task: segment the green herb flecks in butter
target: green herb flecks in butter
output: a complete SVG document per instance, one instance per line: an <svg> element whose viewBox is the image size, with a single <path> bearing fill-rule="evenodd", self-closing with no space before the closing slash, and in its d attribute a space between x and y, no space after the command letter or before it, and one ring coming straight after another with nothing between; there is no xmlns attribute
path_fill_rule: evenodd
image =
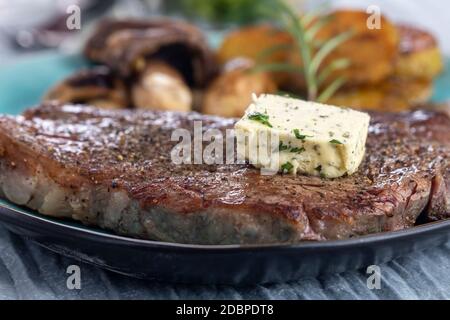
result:
<svg viewBox="0 0 450 320"><path fill-rule="evenodd" d="M284 145L282 141L280 141L279 146L279 150L280 152L283 151L289 150L289 146L288 145Z"/></svg>
<svg viewBox="0 0 450 320"><path fill-rule="evenodd" d="M310 136L301 134L299 129L294 129L293 132L296 138L303 141L307 138L311 138L314 136Z"/></svg>
<svg viewBox="0 0 450 320"><path fill-rule="evenodd" d="M288 162L284 163L281 167L281 171L284 173L290 173L294 167L290 162Z"/></svg>
<svg viewBox="0 0 450 320"><path fill-rule="evenodd" d="M298 153L299 154L304 152L307 150L303 147L300 148L296 147L295 148L291 148L290 151L290 152L294 153Z"/></svg>
<svg viewBox="0 0 450 320"><path fill-rule="evenodd" d="M270 124L269 120L269 116L265 114L259 112L255 112L253 113L248 115L248 118L251 120L256 121L271 128L274 127Z"/></svg>

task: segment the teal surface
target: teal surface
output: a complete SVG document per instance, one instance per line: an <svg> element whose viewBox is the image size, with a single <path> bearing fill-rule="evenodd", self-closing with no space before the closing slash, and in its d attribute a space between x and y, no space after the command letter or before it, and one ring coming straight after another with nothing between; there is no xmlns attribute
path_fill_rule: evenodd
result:
<svg viewBox="0 0 450 320"><path fill-rule="evenodd" d="M19 59L12 64L5 65L0 63L0 113L17 114L25 109L38 103L47 90L57 82L78 69L89 65L81 56L65 56L58 54L41 54L32 57ZM434 102L442 102L450 100L450 57L446 62L446 70L435 82L435 93L433 99Z"/></svg>
<svg viewBox="0 0 450 320"><path fill-rule="evenodd" d="M76 70L89 64L80 56L64 56L57 54L42 54L27 58L21 58L10 64L0 64L0 113L16 114L31 106L37 104L48 89L58 81L64 78Z"/></svg>
<svg viewBox="0 0 450 320"><path fill-rule="evenodd" d="M435 80L433 101L436 102L445 102L450 100L450 58L447 58L446 61L445 67L445 71L436 81Z"/></svg>

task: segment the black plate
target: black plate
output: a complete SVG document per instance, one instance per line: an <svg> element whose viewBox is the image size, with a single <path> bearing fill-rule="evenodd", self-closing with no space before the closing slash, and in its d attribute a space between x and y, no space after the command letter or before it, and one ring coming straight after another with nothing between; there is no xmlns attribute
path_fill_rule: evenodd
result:
<svg viewBox="0 0 450 320"><path fill-rule="evenodd" d="M80 224L48 218L0 200L0 220L4 222L7 228L13 232L32 239L41 245L60 254L78 259L91 264L130 276L167 282L206 284L230 284L237 285L282 282L298 279L305 276L315 276L327 273L336 273L363 268L388 261L405 254L443 244L450 240L450 221L446 221L424 225L408 230L374 235L342 241L334 241L318 243L304 243L292 245L244 246L207 246L175 244L133 239L119 236L96 229L85 227Z"/></svg>

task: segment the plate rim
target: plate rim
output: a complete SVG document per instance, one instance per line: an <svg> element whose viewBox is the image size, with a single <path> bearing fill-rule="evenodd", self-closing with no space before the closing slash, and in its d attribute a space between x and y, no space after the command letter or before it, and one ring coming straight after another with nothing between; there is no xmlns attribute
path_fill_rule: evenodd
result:
<svg viewBox="0 0 450 320"><path fill-rule="evenodd" d="M450 228L450 219L427 223L407 229L377 233L362 236L349 239L312 242L288 243L240 245L241 244L225 245L206 245L175 243L134 238L116 234L96 227L86 226L75 220L70 220L70 223L60 219L46 216L32 210L34 212L28 212L28 208L15 207L16 205L5 199L1 199L0 206L0 221L5 221L8 223L12 223L20 227L25 228L19 220L25 218L31 223L43 224L49 227L56 227L59 231L68 230L83 234L87 234L91 237L101 238L123 244L151 248L173 250L173 249L190 251L231 253L237 251L252 251L283 250L311 250L339 248L343 249L351 247L360 246L404 239L413 236L419 236L428 233ZM5 218L5 211L11 218ZM15 218L11 216L18 214L21 215Z"/></svg>

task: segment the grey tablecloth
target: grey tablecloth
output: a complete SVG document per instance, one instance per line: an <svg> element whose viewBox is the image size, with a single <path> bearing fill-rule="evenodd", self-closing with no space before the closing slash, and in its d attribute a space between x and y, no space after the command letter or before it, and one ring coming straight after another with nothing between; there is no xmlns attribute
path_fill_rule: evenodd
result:
<svg viewBox="0 0 450 320"><path fill-rule="evenodd" d="M381 290L368 290L367 285L367 276L364 271L349 272L344 274L327 276L316 279L310 278L303 279L296 282L266 286L256 286L239 288L227 286L210 286L161 284L129 278L96 268L55 254L28 240L10 233L0 224L0 299L381 299L450 299L450 243L443 247L431 249L426 252L413 254L381 266ZM79 265L81 273L81 290L68 290L66 283L68 275L66 271L69 265Z"/></svg>

